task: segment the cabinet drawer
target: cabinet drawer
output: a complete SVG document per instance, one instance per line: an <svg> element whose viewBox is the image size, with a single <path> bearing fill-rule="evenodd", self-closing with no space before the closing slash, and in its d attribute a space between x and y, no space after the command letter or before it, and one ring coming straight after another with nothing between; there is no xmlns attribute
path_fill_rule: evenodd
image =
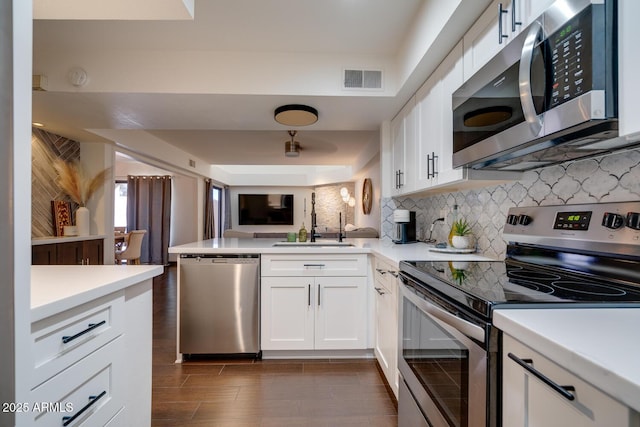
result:
<svg viewBox="0 0 640 427"><path fill-rule="evenodd" d="M32 410L34 426L61 426L66 422L69 427L86 426L103 426L117 414L124 406L124 365L124 340L120 337L71 366L63 372L40 385L31 392L31 400L33 405L45 403L51 408L47 411L37 410ZM76 416L76 419L63 418Z"/></svg>
<svg viewBox="0 0 640 427"><path fill-rule="evenodd" d="M376 287L379 286L383 286L389 292L393 294L395 293L396 285L396 281L398 272L398 268L389 263L383 261L378 258L375 258L374 267L374 278Z"/></svg>
<svg viewBox="0 0 640 427"><path fill-rule="evenodd" d="M345 254L343 255L323 255L316 257L311 257L307 255L263 255L261 258L261 276L359 276L367 276L367 254Z"/></svg>
<svg viewBox="0 0 640 427"><path fill-rule="evenodd" d="M528 425L537 426L626 426L633 425L631 411L621 403L534 350L505 334L503 338L503 425L508 426ZM575 400L566 399L553 385L572 387L569 391ZM510 357L511 353L533 371L526 369ZM546 383L539 375L546 377L554 385Z"/></svg>
<svg viewBox="0 0 640 427"><path fill-rule="evenodd" d="M124 329L124 292L118 292L36 322L31 325L33 367L32 388L39 385L56 374L107 343L122 334Z"/></svg>

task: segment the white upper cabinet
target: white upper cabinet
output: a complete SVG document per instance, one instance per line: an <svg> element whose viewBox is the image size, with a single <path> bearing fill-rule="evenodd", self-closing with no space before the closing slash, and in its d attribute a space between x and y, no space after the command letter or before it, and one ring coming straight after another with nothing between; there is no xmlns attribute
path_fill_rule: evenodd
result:
<svg viewBox="0 0 640 427"><path fill-rule="evenodd" d="M473 182L485 181L489 182L513 179L517 179L521 176L517 173L482 171L465 168L454 169L452 160L453 150L453 122L452 95L463 83L463 45L461 41L452 50L416 94L415 114L416 124L416 144L414 154L410 156L406 155L407 159L413 159L415 182L413 192L427 191L438 188L455 185L460 188L467 186Z"/></svg>
<svg viewBox="0 0 640 427"><path fill-rule="evenodd" d="M476 22L463 37L464 51L464 80L466 81L482 67L512 39L510 12L511 0L493 1Z"/></svg>
<svg viewBox="0 0 640 427"><path fill-rule="evenodd" d="M464 179L464 169L454 169L452 163L452 146L453 142L452 115L452 94L463 82L462 43L458 43L416 94L417 139L416 164L416 189L424 189Z"/></svg>
<svg viewBox="0 0 640 427"><path fill-rule="evenodd" d="M554 0L501 0L492 2L481 16L465 35L463 39L464 47L464 81L468 79L520 33L528 25L552 4Z"/></svg>
<svg viewBox="0 0 640 427"><path fill-rule="evenodd" d="M416 142L415 97L412 97L398 114L391 122L391 133L393 176L394 181L391 186L391 195L400 195L411 191L415 188L414 161L414 154Z"/></svg>

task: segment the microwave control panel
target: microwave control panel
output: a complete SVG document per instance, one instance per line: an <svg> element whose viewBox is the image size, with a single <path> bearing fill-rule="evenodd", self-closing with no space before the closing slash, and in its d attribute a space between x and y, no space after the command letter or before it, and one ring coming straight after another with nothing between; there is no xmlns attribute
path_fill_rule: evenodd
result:
<svg viewBox="0 0 640 427"><path fill-rule="evenodd" d="M552 64L551 89L548 108L552 108L577 97L592 89L592 74L591 65L593 61L591 52L592 46L592 6L590 6L553 34L547 39L548 59Z"/></svg>

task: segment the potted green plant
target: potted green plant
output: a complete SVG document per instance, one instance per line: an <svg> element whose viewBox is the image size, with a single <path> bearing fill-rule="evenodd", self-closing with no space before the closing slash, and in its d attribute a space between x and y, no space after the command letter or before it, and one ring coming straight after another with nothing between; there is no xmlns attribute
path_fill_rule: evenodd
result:
<svg viewBox="0 0 640 427"><path fill-rule="evenodd" d="M471 233L471 228L468 222L464 219L458 219L453 223L452 227L453 235L451 244L455 248L460 249L464 249L469 248L470 244L469 237L468 237Z"/></svg>

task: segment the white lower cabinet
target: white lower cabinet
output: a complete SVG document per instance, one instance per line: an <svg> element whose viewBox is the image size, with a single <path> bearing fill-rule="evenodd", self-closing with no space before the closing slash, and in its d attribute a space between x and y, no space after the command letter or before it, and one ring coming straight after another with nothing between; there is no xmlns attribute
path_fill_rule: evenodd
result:
<svg viewBox="0 0 640 427"><path fill-rule="evenodd" d="M122 337L118 337L101 349L92 353L45 383L32 390L33 407L52 404L58 405L48 410L32 410L34 426L102 426L109 422L124 406L124 343Z"/></svg>
<svg viewBox="0 0 640 427"><path fill-rule="evenodd" d="M397 398L398 394L399 379L397 371L398 331L398 288L396 276L398 270L391 265L376 258L374 274L375 308L376 329L375 336L375 355L389 385Z"/></svg>
<svg viewBox="0 0 640 427"><path fill-rule="evenodd" d="M261 350L333 350L366 349L366 277L263 277L261 287Z"/></svg>
<svg viewBox="0 0 640 427"><path fill-rule="evenodd" d="M150 279L124 289L33 322L31 328L33 374L32 378L28 425L41 426L150 426L151 419L152 283Z"/></svg>
<svg viewBox="0 0 640 427"><path fill-rule="evenodd" d="M503 381L502 424L511 427L528 426L559 427L574 426L589 427L593 426L622 427L636 426L637 421L629 408L615 400L592 385L585 382L567 370L508 335L504 335L503 344ZM563 395L563 390L569 394ZM547 383L542 377L548 379Z"/></svg>
<svg viewBox="0 0 640 427"><path fill-rule="evenodd" d="M363 349L367 348L367 299L366 254L354 255L330 255L320 258L297 255L263 255L261 263L262 274L261 281L261 350L348 350Z"/></svg>

